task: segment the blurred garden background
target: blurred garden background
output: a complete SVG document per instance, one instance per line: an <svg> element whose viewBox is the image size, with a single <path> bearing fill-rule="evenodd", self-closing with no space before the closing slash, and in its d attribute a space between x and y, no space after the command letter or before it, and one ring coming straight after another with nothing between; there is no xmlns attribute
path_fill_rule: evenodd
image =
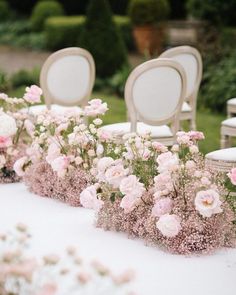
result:
<svg viewBox="0 0 236 295"><path fill-rule="evenodd" d="M39 84L39 76L41 67L46 59L52 52L62 48L76 46L88 49L93 55L96 65L96 80L93 97L98 97L108 102L110 110L104 120L104 124L124 121L126 117L126 110L123 97L124 85L129 74L134 67L144 61L154 57L158 57L161 52L170 47L182 45L190 45L199 49L202 55L204 64L204 73L198 100L198 110L197 117L198 129L205 133L206 139L201 149L205 153L219 148L220 139L220 123L226 116L226 100L236 96L236 0L80 0L0 0L0 92L5 92L13 96L20 96L24 91L25 87L31 84Z"/></svg>

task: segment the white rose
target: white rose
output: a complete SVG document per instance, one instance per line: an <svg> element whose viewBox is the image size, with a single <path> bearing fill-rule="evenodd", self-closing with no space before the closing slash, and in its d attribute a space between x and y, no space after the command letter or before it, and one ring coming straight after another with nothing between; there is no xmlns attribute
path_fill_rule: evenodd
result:
<svg viewBox="0 0 236 295"><path fill-rule="evenodd" d="M127 175L129 170L124 168L125 167L121 164L117 164L117 165L111 167L106 170L105 175L106 181L115 188L118 188L123 178Z"/></svg>
<svg viewBox="0 0 236 295"><path fill-rule="evenodd" d="M210 190L200 191L196 194L195 203L195 207L198 212L204 217L210 217L214 214L220 213L223 211L220 206L221 206L222 202L220 201L220 197L217 191L216 191L212 189L208 189Z"/></svg>
<svg viewBox="0 0 236 295"><path fill-rule="evenodd" d="M163 214L159 219L156 224L157 227L163 235L169 238L175 237L180 232L181 228L180 218L176 215L172 214Z"/></svg>
<svg viewBox="0 0 236 295"><path fill-rule="evenodd" d="M13 136L16 134L17 130L16 122L14 118L10 116L5 113L1 112L3 113L0 113L0 136L4 136L8 137Z"/></svg>

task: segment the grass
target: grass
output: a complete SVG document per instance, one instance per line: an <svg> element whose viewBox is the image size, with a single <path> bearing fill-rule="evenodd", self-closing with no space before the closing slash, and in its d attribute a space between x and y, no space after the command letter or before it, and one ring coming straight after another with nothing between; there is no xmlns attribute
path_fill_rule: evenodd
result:
<svg viewBox="0 0 236 295"><path fill-rule="evenodd" d="M200 145L201 151L205 154L209 152L220 148L220 127L221 121L225 119L225 115L216 114L211 112L207 110L201 110L203 109L197 111L197 130L204 132L206 138ZM97 97L100 98L108 103L109 110L103 119L105 125L106 124L116 123L126 121L126 109L124 100L113 94L109 94L98 92L92 94L93 98ZM20 87L9 94L13 96L21 97L24 92L24 87Z"/></svg>

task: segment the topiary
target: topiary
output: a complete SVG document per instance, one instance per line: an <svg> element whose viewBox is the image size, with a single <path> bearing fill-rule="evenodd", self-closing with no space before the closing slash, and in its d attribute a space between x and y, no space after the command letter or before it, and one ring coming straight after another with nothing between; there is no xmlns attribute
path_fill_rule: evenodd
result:
<svg viewBox="0 0 236 295"><path fill-rule="evenodd" d="M128 12L129 15L133 24L138 26L139 25L143 25L156 23L165 19L166 19L169 14L170 10L169 3L167 0L131 0L129 5Z"/></svg>
<svg viewBox="0 0 236 295"><path fill-rule="evenodd" d="M235 25L236 23L235 13L236 7L236 1L234 0L229 0L225 1L219 0L188 0L187 5L187 9L189 13L190 14L195 17L199 19L207 20L212 23L214 24L223 25Z"/></svg>
<svg viewBox="0 0 236 295"><path fill-rule="evenodd" d="M41 31L44 29L44 25L47 18L51 16L59 16L64 14L64 12L63 8L61 4L55 0L45 0L37 3L33 9L31 16L31 25L33 30L36 31Z"/></svg>
<svg viewBox="0 0 236 295"><path fill-rule="evenodd" d="M81 36L79 46L84 48L91 52L95 60L97 73L98 77L106 77L111 76L117 72L127 61L127 57L124 43L114 22L112 16L111 10L107 1L108 0L91 0L87 12L87 16Z"/></svg>
<svg viewBox="0 0 236 295"><path fill-rule="evenodd" d="M2 0L0 0L0 22L4 22L5 21L9 18L10 14L10 8L7 2L8 1Z"/></svg>

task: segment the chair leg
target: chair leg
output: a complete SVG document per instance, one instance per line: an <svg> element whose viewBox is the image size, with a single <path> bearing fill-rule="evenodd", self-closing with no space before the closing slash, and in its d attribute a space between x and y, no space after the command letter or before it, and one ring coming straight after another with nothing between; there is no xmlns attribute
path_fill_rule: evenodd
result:
<svg viewBox="0 0 236 295"><path fill-rule="evenodd" d="M227 148L230 147L230 141L229 136L225 135L221 135L221 149Z"/></svg>
<svg viewBox="0 0 236 295"><path fill-rule="evenodd" d="M190 130L192 130L196 131L197 127L196 126L196 120L195 119L191 119L190 122Z"/></svg>

